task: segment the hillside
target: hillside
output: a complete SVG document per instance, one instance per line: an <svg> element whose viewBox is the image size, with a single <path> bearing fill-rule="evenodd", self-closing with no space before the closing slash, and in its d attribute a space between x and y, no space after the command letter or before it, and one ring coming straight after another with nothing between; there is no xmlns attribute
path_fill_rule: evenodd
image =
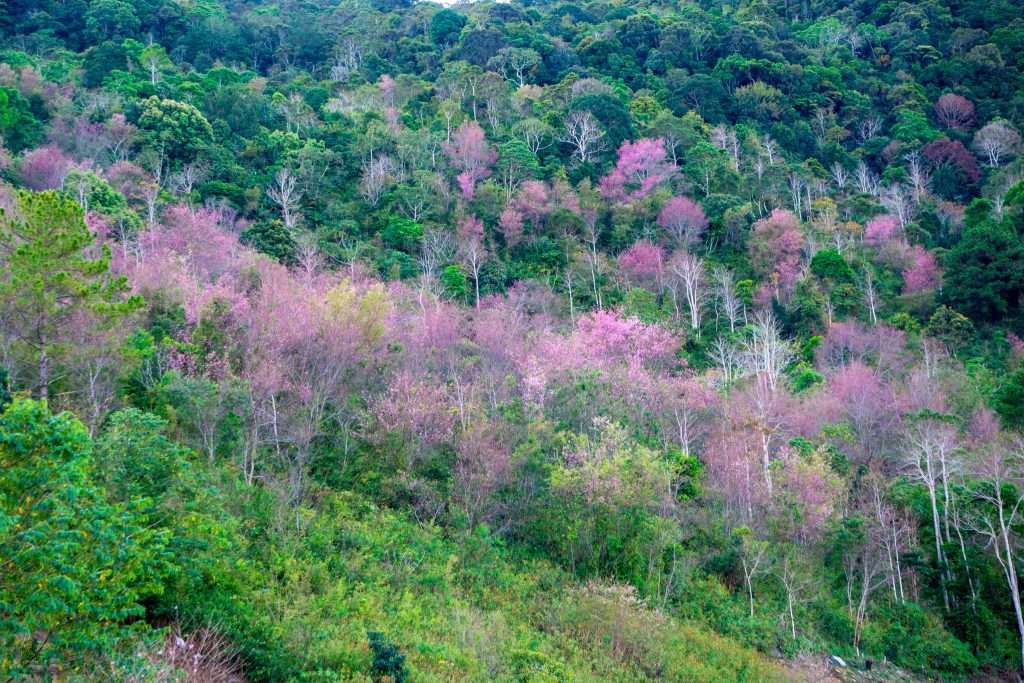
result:
<svg viewBox="0 0 1024 683"><path fill-rule="evenodd" d="M1017 680L1024 665L1024 611L1020 596L1024 478L1024 5L1008 0L869 2L478 2L445 6L396 0L0 0L0 675L4 680L247 681L546 681ZM850 664L829 672L830 654Z"/></svg>

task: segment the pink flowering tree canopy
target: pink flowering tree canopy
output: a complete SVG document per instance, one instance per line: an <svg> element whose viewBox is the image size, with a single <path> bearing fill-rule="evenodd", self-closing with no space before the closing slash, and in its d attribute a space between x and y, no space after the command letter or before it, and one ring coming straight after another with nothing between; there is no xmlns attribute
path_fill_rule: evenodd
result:
<svg viewBox="0 0 1024 683"><path fill-rule="evenodd" d="M673 197L665 203L658 215L657 222L672 238L679 247L690 248L700 240L708 225L708 220L701 206L687 197Z"/></svg>
<svg viewBox="0 0 1024 683"><path fill-rule="evenodd" d="M457 175L457 181L464 198L471 199L474 193L476 183L491 175L491 168L497 159L497 151L487 143L486 136L482 127L474 121L467 121L459 126L452 135L451 141L445 144L444 149L454 167L461 172Z"/></svg>
<svg viewBox="0 0 1024 683"><path fill-rule="evenodd" d="M657 187L670 179L677 171L675 164L668 160L663 140L659 138L643 138L633 142L625 141L620 148L615 168L600 181L599 189L605 199L630 203L645 197Z"/></svg>

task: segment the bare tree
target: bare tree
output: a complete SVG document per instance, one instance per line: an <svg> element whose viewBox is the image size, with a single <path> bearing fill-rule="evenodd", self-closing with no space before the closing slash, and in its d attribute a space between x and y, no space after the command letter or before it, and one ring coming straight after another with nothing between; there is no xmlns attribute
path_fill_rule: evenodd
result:
<svg viewBox="0 0 1024 683"><path fill-rule="evenodd" d="M191 196L195 186L201 182L205 178L207 171L207 165L201 162L193 162L183 166L181 170L171 176L170 181L171 187L179 194L183 195L191 205Z"/></svg>
<svg viewBox="0 0 1024 683"><path fill-rule="evenodd" d="M762 148L768 160L769 166L774 165L776 156L778 149L778 143L766 134L762 140Z"/></svg>
<svg viewBox="0 0 1024 683"><path fill-rule="evenodd" d="M750 618L754 616L754 604L753 581L759 575L767 573L769 568L769 556L768 552L769 546L767 541L755 538L753 532L745 528L737 531L741 534L739 553L744 582L748 594Z"/></svg>
<svg viewBox="0 0 1024 683"><path fill-rule="evenodd" d="M727 341L720 337L716 339L712 348L711 356L721 372L724 385L729 386L740 377L743 369L741 353L738 349Z"/></svg>
<svg viewBox="0 0 1024 683"><path fill-rule="evenodd" d="M743 312L744 305L737 292L733 273L729 269L720 267L713 270L713 279L715 283L715 295L716 304L729 322L730 333L735 333L736 325Z"/></svg>
<svg viewBox="0 0 1024 683"><path fill-rule="evenodd" d="M422 243L419 264L422 272L429 283L439 277L441 266L451 261L455 254L456 250L454 241L450 232L442 230L430 230L425 233Z"/></svg>
<svg viewBox="0 0 1024 683"><path fill-rule="evenodd" d="M583 163L587 163L603 150L605 143L604 139L605 134L596 118L588 111L584 110L572 111L566 118L564 135L562 141L573 146L574 150L573 156Z"/></svg>
<svg viewBox="0 0 1024 683"><path fill-rule="evenodd" d="M858 132L861 142L867 142L879 134L882 128L882 119L876 116L870 116L858 123Z"/></svg>
<svg viewBox="0 0 1024 683"><path fill-rule="evenodd" d="M330 72L332 80L339 81L345 81L353 73L358 70L362 62L362 52L358 45L350 38L346 38L336 47L332 59Z"/></svg>
<svg viewBox="0 0 1024 683"><path fill-rule="evenodd" d="M980 504L980 511L969 520L969 526L987 541L987 546L995 556L1003 572L1014 609L1021 649L1021 664L1024 669L1024 612L1022 608L1019 579L1017 569L1020 539L1019 532L1024 500L1024 444L1018 441L1014 444L992 444L983 455L978 465L976 473L982 484L973 490L974 499Z"/></svg>
<svg viewBox="0 0 1024 683"><path fill-rule="evenodd" d="M538 119L534 118L527 118L517 123L513 128L513 134L518 138L536 155L542 150L551 145L554 135L554 131L549 125Z"/></svg>
<svg viewBox="0 0 1024 683"><path fill-rule="evenodd" d="M1017 130L1007 121L998 120L988 123L975 134L973 142L975 149L985 155L989 166L994 168L999 166L1002 159L1014 155L1018 152L1021 142L1021 137Z"/></svg>
<svg viewBox="0 0 1024 683"><path fill-rule="evenodd" d="M919 204L927 194L929 185L931 180L930 174L925 166L922 162L919 152L915 151L906 155L908 175L913 191L913 201Z"/></svg>
<svg viewBox="0 0 1024 683"><path fill-rule="evenodd" d="M782 338L780 327L771 312L761 312L756 316L750 336L745 343L743 349L744 365L749 374L758 377L758 382L766 387L771 392L775 392L779 386L782 374L794 357L794 353L790 343Z"/></svg>
<svg viewBox="0 0 1024 683"><path fill-rule="evenodd" d="M833 163L830 170L833 181L839 190L844 190L849 179L849 175L846 169L839 161Z"/></svg>
<svg viewBox="0 0 1024 683"><path fill-rule="evenodd" d="M859 161L855 173L857 188L860 193L865 194L877 195L878 191L878 179L870 170L864 161Z"/></svg>
<svg viewBox="0 0 1024 683"><path fill-rule="evenodd" d="M875 285L873 273L870 268L866 269L862 283L862 293L864 302L868 309L872 325L877 325L878 321L878 317L877 313L878 307L878 294Z"/></svg>
<svg viewBox="0 0 1024 683"><path fill-rule="evenodd" d="M889 582L888 559L884 551L885 545L883 539L885 532L877 523L874 517L868 513L863 518L868 522L865 526L863 536L855 541L847 544L843 550L842 561L846 582L846 592L850 617L854 624L853 647L858 651L871 596ZM863 511L870 506L870 502L864 501L857 506Z"/></svg>
<svg viewBox="0 0 1024 683"><path fill-rule="evenodd" d="M733 168L737 171L739 167L740 151L739 140L735 130L727 128L724 124L720 124L713 129L711 135L711 142L717 147L729 153L733 163Z"/></svg>
<svg viewBox="0 0 1024 683"><path fill-rule="evenodd" d="M506 79L513 80L521 87L526 84L526 75L540 63L540 55L535 50L528 48L506 47L499 50L495 56L489 61L488 66L497 69Z"/></svg>
<svg viewBox="0 0 1024 683"><path fill-rule="evenodd" d="M396 183L399 173L399 169L393 160L388 155L377 155L372 157L364 164L360 184L360 193L371 206L377 205L387 188Z"/></svg>
<svg viewBox="0 0 1024 683"><path fill-rule="evenodd" d="M942 589L945 607L949 610L949 599L946 584L949 574L948 562L943 550L943 536L938 497L939 487L943 488L944 502L943 510L949 511L949 478L955 465L954 454L957 447L956 427L941 415L927 413L915 417L905 432L904 466L909 476L924 485L928 492L930 504L937 563L943 571ZM945 538L949 538L947 517Z"/></svg>
<svg viewBox="0 0 1024 683"><path fill-rule="evenodd" d="M893 214L898 218L901 227L905 228L913 216L914 210L914 206L913 197L907 193L905 187L897 182L884 188L880 198L883 205Z"/></svg>
<svg viewBox="0 0 1024 683"><path fill-rule="evenodd" d="M273 184L266 191L268 198L280 209L285 227L291 230L295 228L299 219L298 211L302 197L302 193L298 186L295 175L288 168L281 168L275 175Z"/></svg>
<svg viewBox="0 0 1024 683"><path fill-rule="evenodd" d="M704 265L700 258L684 250L680 250L675 253L667 264L669 279L673 281L672 287L673 297L675 299L676 286L681 286L689 316L690 328L699 336L703 308L707 298L707 286Z"/></svg>
<svg viewBox="0 0 1024 683"><path fill-rule="evenodd" d="M141 192L146 205L147 219L147 227L153 227L156 223L157 215L159 207L160 195L165 184L166 168L163 158L161 156L156 162L150 178L141 184Z"/></svg>

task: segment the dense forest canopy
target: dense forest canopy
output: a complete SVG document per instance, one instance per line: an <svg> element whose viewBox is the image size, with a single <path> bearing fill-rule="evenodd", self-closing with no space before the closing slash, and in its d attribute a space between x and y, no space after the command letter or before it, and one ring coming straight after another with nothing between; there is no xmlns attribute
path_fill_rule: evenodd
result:
<svg viewBox="0 0 1024 683"><path fill-rule="evenodd" d="M856 671L859 680L1017 680L1024 666L1024 156L1024 5L1013 0L643 2L478 2L445 6L396 0L0 0L0 676L3 680L260 681L815 681Z"/></svg>

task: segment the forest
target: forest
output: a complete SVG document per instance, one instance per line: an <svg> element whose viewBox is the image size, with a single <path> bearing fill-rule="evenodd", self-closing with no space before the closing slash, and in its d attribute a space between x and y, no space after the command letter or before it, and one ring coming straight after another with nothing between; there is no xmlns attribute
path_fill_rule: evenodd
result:
<svg viewBox="0 0 1024 683"><path fill-rule="evenodd" d="M1024 5L1018 0L508 0L438 4L405 0L0 0L0 681L281 682L1019 681L1024 674L1024 79Z"/></svg>

